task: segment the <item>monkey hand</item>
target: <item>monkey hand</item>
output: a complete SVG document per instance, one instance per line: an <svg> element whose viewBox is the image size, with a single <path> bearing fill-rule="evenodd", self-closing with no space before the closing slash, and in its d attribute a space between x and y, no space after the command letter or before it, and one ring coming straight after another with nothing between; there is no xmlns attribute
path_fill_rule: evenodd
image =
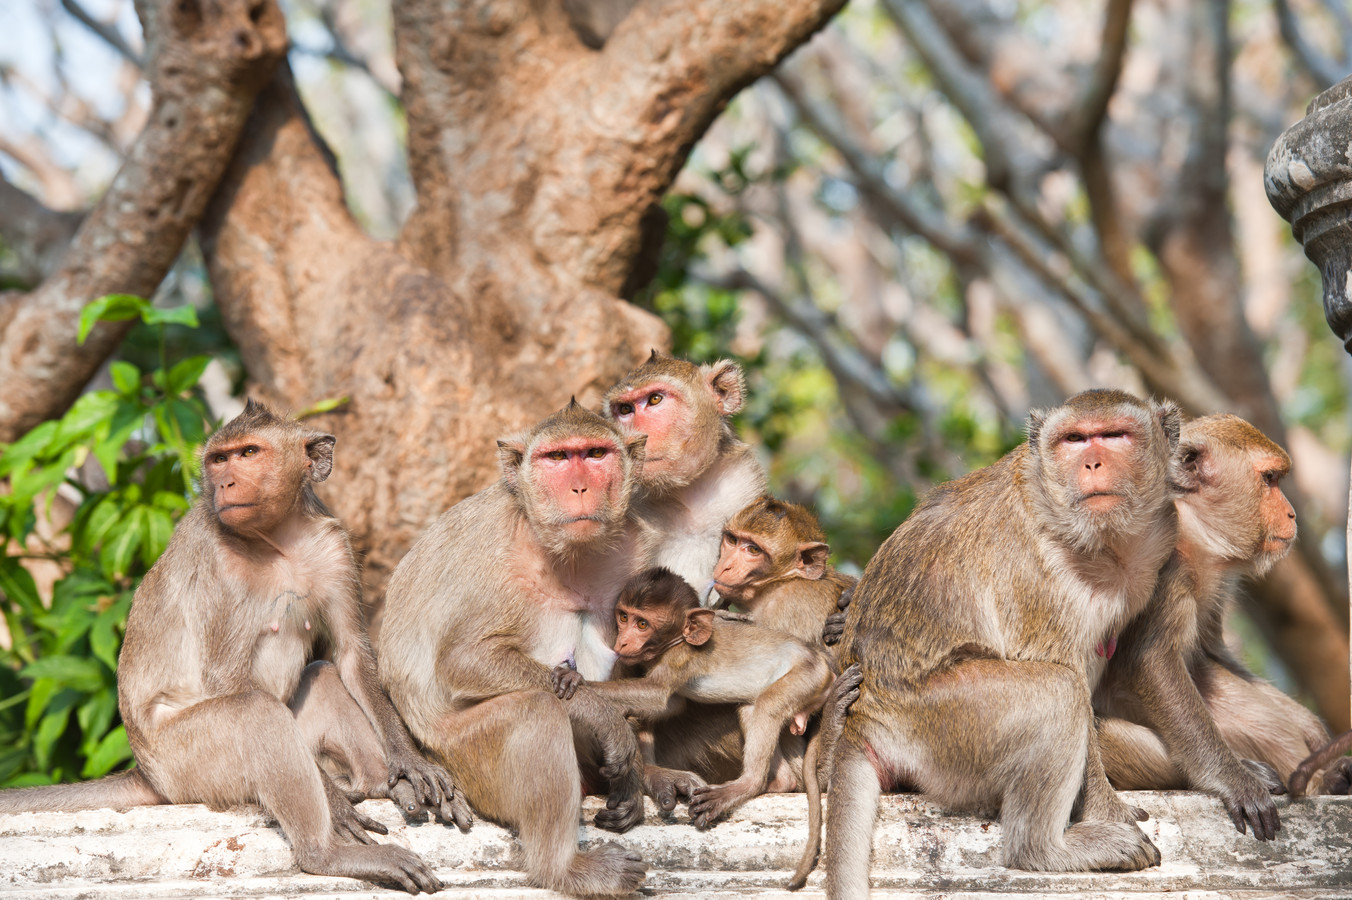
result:
<svg viewBox="0 0 1352 900"><path fill-rule="evenodd" d="M678 802L689 802L693 797L696 790L707 786L706 782L693 772L669 769L653 765L644 768L644 792L655 801L661 812L668 813L674 809Z"/></svg>
<svg viewBox="0 0 1352 900"><path fill-rule="evenodd" d="M463 832L467 832L472 822L472 816L463 795L456 789L449 773L441 766L428 760L415 750L411 749L393 749L389 750L388 783L391 797L407 816L413 815L422 807L431 808L443 822L452 823Z"/></svg>
<svg viewBox="0 0 1352 900"><path fill-rule="evenodd" d="M1245 768L1241 772L1242 777L1235 779L1233 784L1220 791L1220 798L1237 830L1242 834L1246 832L1246 824L1252 828L1253 836L1260 841L1272 840L1281 826L1277 810L1267 787Z"/></svg>
<svg viewBox="0 0 1352 900"><path fill-rule="evenodd" d="M1352 757L1344 756L1335 761L1324 773L1322 781L1322 793L1332 795L1346 795L1352 792Z"/></svg>
<svg viewBox="0 0 1352 900"><path fill-rule="evenodd" d="M329 808L333 832L342 840L354 840L360 843L369 844L376 844L367 831L383 835L389 834L387 827L381 823L363 815L354 807L353 803L338 787L329 776L321 772Z"/></svg>
<svg viewBox="0 0 1352 900"><path fill-rule="evenodd" d="M585 682L584 677L570 664L566 662L560 664L552 669L550 675L552 689L560 699L566 700L571 699L578 687Z"/></svg>
<svg viewBox="0 0 1352 900"><path fill-rule="evenodd" d="M705 829L711 827L758 792L734 781L728 783L700 788L696 790L688 807L692 823L696 828Z"/></svg>
<svg viewBox="0 0 1352 900"><path fill-rule="evenodd" d="M599 828L619 833L627 831L642 822L644 815L643 791L641 781L636 771L632 770L624 778L613 780L605 808L598 811L594 819L594 824Z"/></svg>
<svg viewBox="0 0 1352 900"><path fill-rule="evenodd" d="M842 638L847 614L841 611L830 615L826 618L822 633L822 642L829 646L837 644Z"/></svg>

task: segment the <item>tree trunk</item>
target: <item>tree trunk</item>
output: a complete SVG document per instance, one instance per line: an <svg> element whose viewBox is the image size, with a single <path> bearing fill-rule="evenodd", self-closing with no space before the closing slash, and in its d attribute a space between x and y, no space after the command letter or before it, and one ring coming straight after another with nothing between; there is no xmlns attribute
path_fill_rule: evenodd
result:
<svg viewBox="0 0 1352 900"><path fill-rule="evenodd" d="M560 4L395 0L394 22L418 206L395 243L370 241L347 212L330 156L311 130L287 71L281 70L260 97L236 157L203 222L203 250L226 325L243 354L255 394L284 407L299 408L332 396L350 400L320 423L339 436L335 477L326 496L364 553L367 600L377 614L385 582L412 541L441 511L496 478L495 441L576 398L593 406L607 386L668 337L662 323L621 299L650 278L664 225L659 203L695 143L730 97L823 26L844 0L667 0L638 2L598 51L574 34Z"/></svg>

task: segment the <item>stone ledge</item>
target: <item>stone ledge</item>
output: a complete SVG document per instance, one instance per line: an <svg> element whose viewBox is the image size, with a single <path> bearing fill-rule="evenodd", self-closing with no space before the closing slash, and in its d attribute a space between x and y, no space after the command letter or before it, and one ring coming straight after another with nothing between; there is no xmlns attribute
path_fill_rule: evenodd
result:
<svg viewBox="0 0 1352 900"><path fill-rule="evenodd" d="M1185 892L1189 900L1231 897L1352 898L1352 798L1278 799L1284 827L1276 841L1265 845L1237 833L1217 800L1199 793L1126 793L1125 799L1151 813L1143 827L1163 852L1163 866L1138 873L1050 874L1006 869L999 865L1000 824L979 817L946 815L912 795L885 796L874 841L873 896L882 898L1071 896L1115 900ZM293 868L289 847L274 823L257 809L216 813L198 805L0 816L0 897L31 898L303 897L308 898L397 896L353 879L306 875ZM699 896L822 897L821 867L798 895L783 890L806 836L806 799L801 795L770 795L750 802L730 820L705 833L686 824L683 810L665 822L649 804L646 822L617 839L640 852L651 866L643 896ZM520 847L506 830L479 820L468 835L436 823L408 825L389 801L366 801L361 810L391 828L388 839L422 854L448 888L441 896L468 898L542 898L559 896L530 886L512 864ZM586 844L613 838L588 824L579 830ZM586 821L602 801L588 798Z"/></svg>

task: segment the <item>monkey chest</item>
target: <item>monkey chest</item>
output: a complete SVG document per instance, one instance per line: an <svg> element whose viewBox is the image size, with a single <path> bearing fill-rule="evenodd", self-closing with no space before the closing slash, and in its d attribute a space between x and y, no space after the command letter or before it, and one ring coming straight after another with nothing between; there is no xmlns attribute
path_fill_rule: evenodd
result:
<svg viewBox="0 0 1352 900"><path fill-rule="evenodd" d="M256 628L249 674L251 688L265 691L283 702L288 701L297 687L303 670L312 657L319 624L318 611L310 596L293 590L286 590L278 593Z"/></svg>

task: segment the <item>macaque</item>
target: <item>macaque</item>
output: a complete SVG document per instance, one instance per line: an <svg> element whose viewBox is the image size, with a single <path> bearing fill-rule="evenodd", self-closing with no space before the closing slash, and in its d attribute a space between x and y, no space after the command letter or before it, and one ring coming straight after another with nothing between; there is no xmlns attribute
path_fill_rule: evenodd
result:
<svg viewBox="0 0 1352 900"><path fill-rule="evenodd" d="M1090 699L1096 649L1148 603L1159 571L1174 549L1176 524L1169 479L1181 418L1173 403L1144 402L1120 391L1096 390L1076 395L1059 408L1030 414L1027 441L994 464L931 491L873 557L856 586L843 634L844 664L859 664L864 679L835 744L826 837L828 897L855 898L867 895L872 830L882 789L918 789L949 808L1001 811L1004 863L1011 867L1047 871L1134 870L1159 863L1159 852L1135 824L1141 815L1111 792L1098 757ZM1081 820L1067 826L1082 794Z"/></svg>
<svg viewBox="0 0 1352 900"><path fill-rule="evenodd" d="M379 673L395 704L425 748L446 764L476 811L519 832L529 877L540 886L575 895L620 895L634 892L645 878L645 865L638 855L611 841L579 853L576 836L583 790L580 768L609 782L609 804L594 817L597 827L623 832L640 822L644 813L636 737L624 717L588 683L566 704L553 694L551 668L568 661L592 682L607 679L613 666L614 602L622 586L651 553L630 510L630 493L643 463L644 436L623 436L613 425L574 402L520 435L499 441L500 481L450 508L419 539L392 575L387 594Z"/></svg>
<svg viewBox="0 0 1352 900"><path fill-rule="evenodd" d="M216 809L256 802L275 818L292 845L296 863L305 872L395 884L412 893L437 891L441 884L422 860L404 847L375 844L365 831L387 831L355 810L347 795L387 796L397 781L412 784L418 801L440 810L443 817L468 829L469 811L444 770L421 757L380 686L361 615L358 571L346 533L311 488L332 471L335 437L282 418L251 399L242 414L212 435L202 453L201 497L177 527L166 549L143 579L132 603L118 665L119 708L138 768L93 782L0 792L0 811L57 810L200 802ZM318 644L328 646L333 661L308 664ZM341 787L327 772L343 772Z"/></svg>
<svg viewBox="0 0 1352 900"><path fill-rule="evenodd" d="M661 355L656 352L606 393L602 412L626 434L647 435L645 460L639 482L643 491L636 508L639 515L657 534L657 554L652 564L666 567L687 580L698 591L703 605L713 605L709 595L725 524L733 514L760 496L765 487L765 474L751 447L737 439L728 419L742 408L745 388L741 367L727 359L703 366Z"/></svg>
<svg viewBox="0 0 1352 900"><path fill-rule="evenodd" d="M614 648L620 662L642 676L592 685L594 690L629 716L648 722L676 714L686 701L739 704L746 741L743 770L737 780L695 789L688 805L695 827L706 828L764 790L780 733L800 713L819 710L834 677L825 654L788 635L743 621L725 618L701 606L693 587L669 570L656 567L639 574L626 584L614 606L618 632ZM554 670L555 690L571 704L582 677L565 665Z"/></svg>
<svg viewBox="0 0 1352 900"><path fill-rule="evenodd" d="M757 624L786 632L810 643L821 643L825 620L837 611L841 594L856 583L856 578L837 572L828 562L830 549L814 515L802 506L763 496L734 515L724 528L722 549L714 574L714 583L721 600L749 613Z"/></svg>
<svg viewBox="0 0 1352 900"><path fill-rule="evenodd" d="M1258 840L1271 840L1281 825L1270 792L1284 792L1284 781L1308 755L1327 744L1330 735L1317 717L1297 702L1251 674L1228 650L1221 631L1241 578L1263 574L1288 551L1297 534L1295 515L1279 484L1291 467L1287 453L1246 421L1231 415L1213 415L1185 423L1181 431L1176 506L1180 520L1177 550L1164 569L1149 607L1122 632L1095 698L1105 771L1118 790L1196 788L1218 794L1240 833L1250 827ZM1345 792L1352 761L1344 758L1315 783L1318 790Z"/></svg>

